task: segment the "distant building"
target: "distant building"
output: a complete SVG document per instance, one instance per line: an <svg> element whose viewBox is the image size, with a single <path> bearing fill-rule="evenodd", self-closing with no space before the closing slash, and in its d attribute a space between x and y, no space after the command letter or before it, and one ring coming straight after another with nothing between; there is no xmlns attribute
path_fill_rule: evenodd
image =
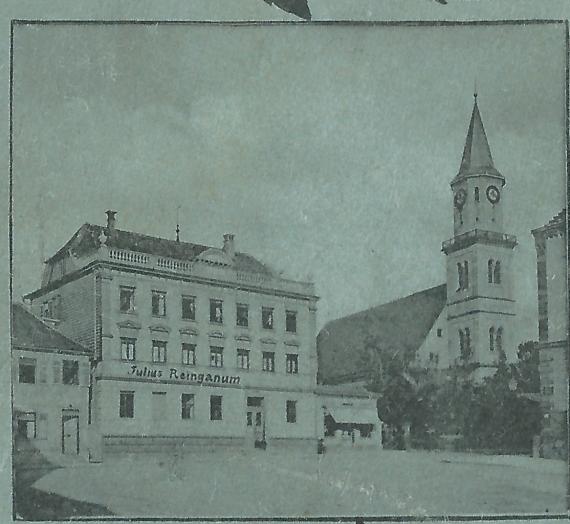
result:
<svg viewBox="0 0 570 524"><path fill-rule="evenodd" d="M59 251L46 262L41 288L26 296L39 313L57 320L59 330L88 347L93 362L91 416L92 456L97 459L113 452L159 450L196 446L310 445L315 451L321 423L316 416L316 298L313 283L283 279L256 259L235 249L233 235L224 235L223 247L218 248L149 236L116 228L115 212L109 211L106 226L84 224Z"/></svg>
<svg viewBox="0 0 570 524"><path fill-rule="evenodd" d="M442 243L442 251L446 254L447 278L446 284L415 293L407 297L329 322L318 335L319 379L327 384L360 379L371 371L370 364L374 359L370 351L403 357L412 367L438 369L461 368L473 381L479 381L495 372L502 352L510 362L516 359L516 342L513 331L516 306L513 296L512 259L517 237L504 233L503 218L505 203L505 177L495 168L475 95L475 99L459 172L451 182L454 212L454 237Z"/></svg>
<svg viewBox="0 0 570 524"><path fill-rule="evenodd" d="M567 284L567 223L566 210L563 210L545 225L532 231L534 237L537 254L537 265L539 332L539 364L542 404L545 414L543 422L542 441L544 457L561 457L567 454L568 379L568 307Z"/></svg>
<svg viewBox="0 0 570 524"><path fill-rule="evenodd" d="M12 309L12 347L11 351L13 396L12 416L15 448L22 450L37 450L50 453L87 456L88 395L89 385L89 351L79 344L60 334L30 312L22 304L13 304Z"/></svg>

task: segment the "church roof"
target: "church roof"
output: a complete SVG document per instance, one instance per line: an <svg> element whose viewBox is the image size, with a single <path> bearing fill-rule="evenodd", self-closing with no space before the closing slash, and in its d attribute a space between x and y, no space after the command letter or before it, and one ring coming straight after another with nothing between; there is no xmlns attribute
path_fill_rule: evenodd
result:
<svg viewBox="0 0 570 524"><path fill-rule="evenodd" d="M475 95L474 105L468 130L464 149L460 167L458 177L479 174L491 174L502 178L502 176L497 170L494 165L490 148L488 142L480 113L477 102L477 95Z"/></svg>
<svg viewBox="0 0 570 524"><path fill-rule="evenodd" d="M89 355L90 351L47 325L29 311L21 304L12 304L12 347L20 349L38 349L52 351Z"/></svg>
<svg viewBox="0 0 570 524"><path fill-rule="evenodd" d="M366 360L371 340L383 355L387 354L405 361L412 360L439 316L446 304L446 285L442 284L384 304L327 323L317 337L319 381L324 384L331 384L352 381L366 377L368 372Z"/></svg>

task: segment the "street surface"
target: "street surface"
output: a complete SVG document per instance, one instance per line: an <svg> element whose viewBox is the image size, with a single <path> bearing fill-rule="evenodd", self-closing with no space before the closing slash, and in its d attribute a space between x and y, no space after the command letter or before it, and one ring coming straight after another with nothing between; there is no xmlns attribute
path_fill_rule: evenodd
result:
<svg viewBox="0 0 570 524"><path fill-rule="evenodd" d="M35 489L106 507L116 516L255 516L432 515L542 513L565 513L566 467L565 462L525 457L489 456L439 452L350 449L329 451L324 455L311 455L298 452L268 451L207 451L200 455L193 452L184 457L164 456L133 456L109 460L102 464L83 463L51 471L32 485Z"/></svg>

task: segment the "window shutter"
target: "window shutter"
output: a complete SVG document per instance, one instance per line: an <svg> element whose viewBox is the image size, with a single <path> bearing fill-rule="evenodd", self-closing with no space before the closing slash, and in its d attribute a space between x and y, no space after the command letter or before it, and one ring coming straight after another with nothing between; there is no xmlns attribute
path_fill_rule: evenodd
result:
<svg viewBox="0 0 570 524"><path fill-rule="evenodd" d="M90 365L88 361L87 362L83 362L80 364L80 368L79 381L80 386L89 386L90 378Z"/></svg>
<svg viewBox="0 0 570 524"><path fill-rule="evenodd" d="M61 360L57 359L53 361L53 384L57 384L61 383L62 377L62 364Z"/></svg>

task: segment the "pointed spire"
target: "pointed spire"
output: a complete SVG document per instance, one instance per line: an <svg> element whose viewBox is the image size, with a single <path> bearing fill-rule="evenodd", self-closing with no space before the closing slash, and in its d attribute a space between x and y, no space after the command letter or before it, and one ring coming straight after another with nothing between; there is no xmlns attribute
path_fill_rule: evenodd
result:
<svg viewBox="0 0 570 524"><path fill-rule="evenodd" d="M464 175L485 174L489 174L502 177L494 166L490 149L482 121L477 102L477 92L475 88L474 97L474 104L461 163L458 176Z"/></svg>

